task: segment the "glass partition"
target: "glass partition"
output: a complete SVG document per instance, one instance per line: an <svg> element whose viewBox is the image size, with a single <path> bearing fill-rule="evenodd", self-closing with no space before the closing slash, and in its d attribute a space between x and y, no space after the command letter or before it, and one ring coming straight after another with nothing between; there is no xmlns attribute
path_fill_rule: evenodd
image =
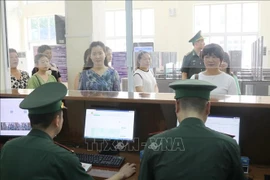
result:
<svg viewBox="0 0 270 180"><path fill-rule="evenodd" d="M216 43L222 46L225 51L232 55L232 60L242 65L236 74L243 74L242 69L250 69L252 60L252 43L256 41L259 35L264 35L265 45L269 44L270 36L266 33L270 31L267 25L267 18L269 3L256 1L246 2L238 1L232 2L220 1L132 1L132 6L133 54L132 62L133 66L133 74L136 70L138 52L147 51L151 60L150 67L158 86L162 85L161 81L168 80L168 82L183 78L181 69L184 56L193 50L193 45L188 41L201 29L205 44ZM109 64L119 73L121 85L121 91L127 91L126 85L128 81L126 40L127 32L125 1L34 1L6 1L7 14L6 12L8 35L8 47L16 50L19 61L17 68L27 72L31 78L35 66L34 57L39 46L46 45L50 46L52 51L52 63L56 65L61 75L61 82L65 83L69 89L78 89L79 78L84 65L84 54L92 41L101 41L112 50L112 60ZM270 68L268 52L265 52L265 59L262 65L265 69ZM171 92L162 90L158 92ZM265 78L269 77L266 72ZM161 87L158 89L169 89Z"/></svg>

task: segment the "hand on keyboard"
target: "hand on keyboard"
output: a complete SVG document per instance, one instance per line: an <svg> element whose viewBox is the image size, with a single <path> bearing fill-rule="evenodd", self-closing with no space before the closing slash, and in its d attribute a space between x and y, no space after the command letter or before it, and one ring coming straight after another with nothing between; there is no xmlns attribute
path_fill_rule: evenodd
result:
<svg viewBox="0 0 270 180"><path fill-rule="evenodd" d="M119 170L119 174L120 172L123 176L123 179L125 179L133 175L136 171L136 164L132 163L133 164L127 163Z"/></svg>

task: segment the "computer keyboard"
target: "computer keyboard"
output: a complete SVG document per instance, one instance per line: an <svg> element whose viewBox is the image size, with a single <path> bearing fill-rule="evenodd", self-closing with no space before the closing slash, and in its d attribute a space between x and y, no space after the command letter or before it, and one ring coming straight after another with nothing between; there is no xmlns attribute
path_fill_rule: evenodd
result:
<svg viewBox="0 0 270 180"><path fill-rule="evenodd" d="M125 158L120 156L107 155L97 154L88 154L76 153L76 154L80 161L81 162L92 164L94 166L112 167L117 168L121 167L121 166L124 162Z"/></svg>

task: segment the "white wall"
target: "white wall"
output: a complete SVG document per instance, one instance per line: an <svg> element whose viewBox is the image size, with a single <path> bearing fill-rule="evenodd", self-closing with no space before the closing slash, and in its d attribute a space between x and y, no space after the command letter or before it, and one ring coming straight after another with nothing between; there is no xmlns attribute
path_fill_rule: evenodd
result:
<svg viewBox="0 0 270 180"><path fill-rule="evenodd" d="M193 1L171 1L167 2L157 1L155 8L155 28L156 32L155 37L155 46L157 49L157 51L168 51L177 52L177 57L179 61L182 61L183 56L192 49L192 44L188 43L189 39L193 36L193 8L192 10L193 5ZM176 17L169 17L169 8L176 8Z"/></svg>
<svg viewBox="0 0 270 180"><path fill-rule="evenodd" d="M7 1L6 4L7 10L6 8L7 14L7 23L8 33L9 47L12 48L17 49L21 49L22 35L22 33L18 33L18 29L19 30L23 29L21 27L20 6L20 2L16 1Z"/></svg>
<svg viewBox="0 0 270 180"><path fill-rule="evenodd" d="M93 20L92 13L92 1L66 1L66 41L67 55L68 77L68 85L69 89L73 89L74 84L74 80L77 74L82 70L83 62L83 55L85 51L89 46L89 45L92 40L92 35L93 31L92 24Z"/></svg>
<svg viewBox="0 0 270 180"><path fill-rule="evenodd" d="M92 6L93 6L92 10L93 20L93 25L95 25L91 27L93 27L93 41L100 41L104 42L106 41L105 28L105 11L106 13L105 6L105 1L100 0L98 1L92 1Z"/></svg>

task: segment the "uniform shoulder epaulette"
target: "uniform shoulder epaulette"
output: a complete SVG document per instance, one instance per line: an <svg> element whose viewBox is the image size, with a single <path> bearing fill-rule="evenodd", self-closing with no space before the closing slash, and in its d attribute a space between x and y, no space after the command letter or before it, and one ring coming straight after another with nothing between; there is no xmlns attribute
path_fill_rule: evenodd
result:
<svg viewBox="0 0 270 180"><path fill-rule="evenodd" d="M187 56L191 54L193 52L191 51L189 52L184 56Z"/></svg>
<svg viewBox="0 0 270 180"><path fill-rule="evenodd" d="M59 143L54 141L54 145L55 144L67 150L68 151L72 152L73 154L74 152L75 151Z"/></svg>

